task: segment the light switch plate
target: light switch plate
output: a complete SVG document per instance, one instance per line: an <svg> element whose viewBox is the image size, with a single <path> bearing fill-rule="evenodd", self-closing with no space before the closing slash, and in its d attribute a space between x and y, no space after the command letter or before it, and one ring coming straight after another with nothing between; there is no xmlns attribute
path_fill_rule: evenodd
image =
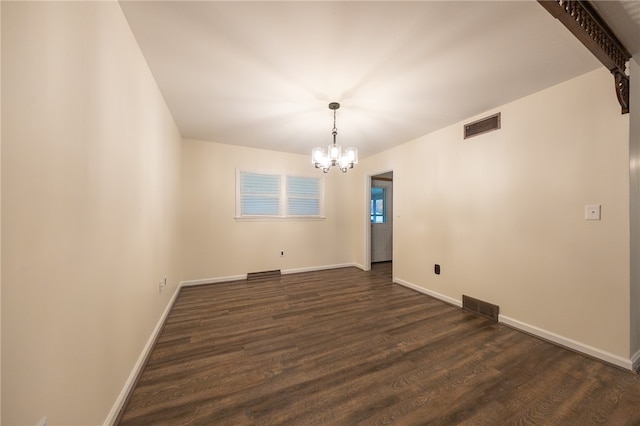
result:
<svg viewBox="0 0 640 426"><path fill-rule="evenodd" d="M601 205L585 205L585 220L601 220Z"/></svg>

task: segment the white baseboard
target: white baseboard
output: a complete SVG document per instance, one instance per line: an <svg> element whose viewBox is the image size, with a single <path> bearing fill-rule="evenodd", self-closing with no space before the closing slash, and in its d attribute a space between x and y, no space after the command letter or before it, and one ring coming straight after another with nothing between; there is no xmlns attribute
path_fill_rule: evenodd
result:
<svg viewBox="0 0 640 426"><path fill-rule="evenodd" d="M175 291L153 330L132 370L112 408L103 424L105 426L111 426L115 424L120 411L123 407L129 394L132 390L137 378L140 373L151 350L176 300L180 290L180 286L178 286Z"/></svg>
<svg viewBox="0 0 640 426"><path fill-rule="evenodd" d="M211 284L243 280L247 279L247 273L242 275L237 275L221 277L191 280L187 280L180 283L180 287L193 286ZM342 264L325 265L281 270L282 275L318 271L323 270L343 268L348 267L356 267L362 269L364 268L355 263L346 263Z"/></svg>
<svg viewBox="0 0 640 426"><path fill-rule="evenodd" d="M317 271L323 270L343 268L350 267L360 267L354 263L345 263L343 264L326 265L300 268L280 270L283 275Z"/></svg>
<svg viewBox="0 0 640 426"><path fill-rule="evenodd" d="M245 273L242 275L238 275L222 277L201 279L193 280L182 281L179 288L183 287L201 285L211 284L225 282L244 280L248 277Z"/></svg>
<svg viewBox="0 0 640 426"><path fill-rule="evenodd" d="M626 359L617 355L612 354L602 350L548 331L535 326L530 325L503 315L499 315L499 322L533 335L570 349L593 357L628 370L633 370L633 363L631 359ZM636 363L640 357L640 353L635 353Z"/></svg>
<svg viewBox="0 0 640 426"><path fill-rule="evenodd" d="M399 278L394 278L392 282L399 284L417 291L421 293L426 294L433 297L443 301L447 303L461 308L463 303L459 300L453 298L433 291L409 282Z"/></svg>
<svg viewBox="0 0 640 426"><path fill-rule="evenodd" d="M499 315L499 322L567 348L593 357L628 370L637 370L640 366L640 349L630 360L619 356L582 343L514 319L503 315ZM393 282L431 296L458 307L462 307L462 302L450 297L424 288L417 285L398 278L394 278Z"/></svg>

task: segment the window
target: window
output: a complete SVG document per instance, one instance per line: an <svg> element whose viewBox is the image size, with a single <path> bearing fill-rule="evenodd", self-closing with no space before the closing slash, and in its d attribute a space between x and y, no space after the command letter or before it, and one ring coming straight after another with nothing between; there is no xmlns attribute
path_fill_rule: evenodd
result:
<svg viewBox="0 0 640 426"><path fill-rule="evenodd" d="M315 178L295 177L291 176L286 178L287 182L287 216L316 216L320 215L320 178Z"/></svg>
<svg viewBox="0 0 640 426"><path fill-rule="evenodd" d="M380 187L371 187L371 222L376 223L383 223L387 222L387 216L386 193L387 189Z"/></svg>
<svg viewBox="0 0 640 426"><path fill-rule="evenodd" d="M236 188L236 218L247 219L273 218L277 219L288 218L322 218L324 214L323 191L324 178L293 176L237 171Z"/></svg>

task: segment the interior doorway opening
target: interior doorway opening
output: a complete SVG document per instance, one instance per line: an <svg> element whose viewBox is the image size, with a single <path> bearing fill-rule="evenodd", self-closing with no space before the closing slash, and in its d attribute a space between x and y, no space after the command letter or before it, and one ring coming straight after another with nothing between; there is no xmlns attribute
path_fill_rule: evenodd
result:
<svg viewBox="0 0 640 426"><path fill-rule="evenodd" d="M393 260L393 171L382 173L370 176L369 187L369 254L369 267L373 264L386 262L390 264Z"/></svg>

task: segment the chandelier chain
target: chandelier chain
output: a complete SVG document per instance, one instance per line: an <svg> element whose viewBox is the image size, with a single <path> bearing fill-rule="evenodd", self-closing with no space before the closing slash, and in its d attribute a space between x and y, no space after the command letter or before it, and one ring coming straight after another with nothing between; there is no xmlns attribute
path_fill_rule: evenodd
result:
<svg viewBox="0 0 640 426"><path fill-rule="evenodd" d="M333 139L333 143L335 146L336 142L337 131L336 122L336 111L334 108L333 113L334 117L333 118L333 127L332 131Z"/></svg>

